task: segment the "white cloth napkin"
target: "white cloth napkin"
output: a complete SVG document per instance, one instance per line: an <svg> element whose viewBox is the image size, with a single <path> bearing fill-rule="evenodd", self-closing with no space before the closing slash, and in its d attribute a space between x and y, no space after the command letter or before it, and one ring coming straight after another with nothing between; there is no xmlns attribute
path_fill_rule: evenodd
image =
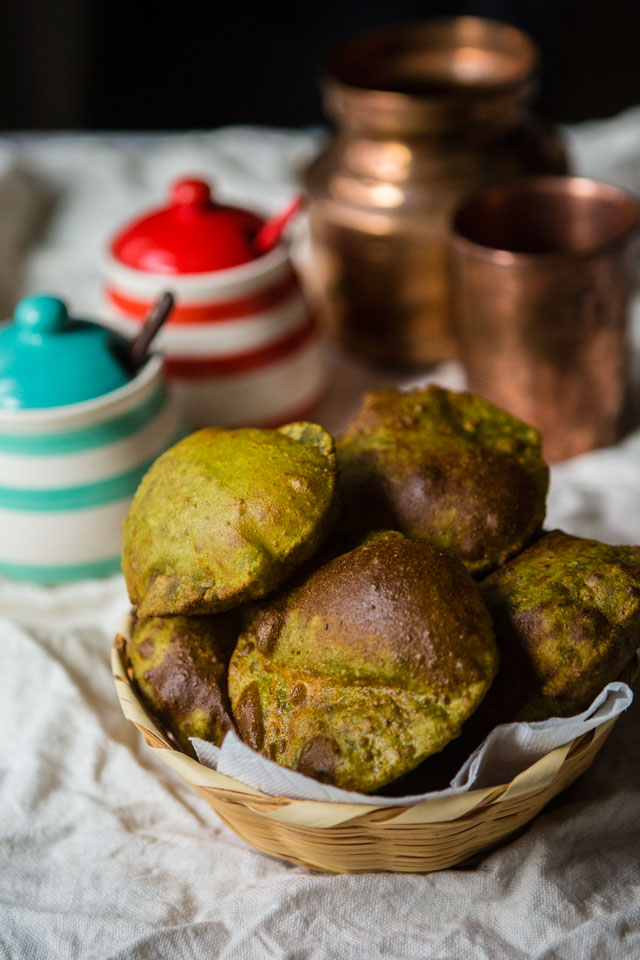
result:
<svg viewBox="0 0 640 960"><path fill-rule="evenodd" d="M616 717L630 706L634 695L624 682L609 683L588 708L580 714L570 718L555 718L543 722L503 724L495 728L467 760L452 780L449 789L404 797L371 796L325 784L279 765L250 748L230 730L220 747L199 738L191 738L199 760L207 766L273 796L287 796L293 799L329 801L360 804L367 803L392 807L404 802L413 805L436 795L441 798L457 795L473 788L501 786L556 748Z"/></svg>

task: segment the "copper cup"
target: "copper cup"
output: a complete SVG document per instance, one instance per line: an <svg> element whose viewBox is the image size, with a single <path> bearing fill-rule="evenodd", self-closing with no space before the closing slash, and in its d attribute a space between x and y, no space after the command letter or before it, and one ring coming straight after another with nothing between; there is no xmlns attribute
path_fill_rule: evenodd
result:
<svg viewBox="0 0 640 960"><path fill-rule="evenodd" d="M454 317L470 389L541 429L546 457L557 461L618 440L621 433L621 422L628 391L628 310L632 279L632 239L640 220L640 207L634 198L616 187L581 177L538 177L483 192L460 209L454 220L453 249Z"/></svg>

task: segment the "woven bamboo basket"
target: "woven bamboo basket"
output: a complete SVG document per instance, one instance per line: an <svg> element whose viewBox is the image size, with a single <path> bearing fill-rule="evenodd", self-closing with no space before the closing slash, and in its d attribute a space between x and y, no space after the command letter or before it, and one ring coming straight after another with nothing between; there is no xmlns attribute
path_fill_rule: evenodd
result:
<svg viewBox="0 0 640 960"><path fill-rule="evenodd" d="M535 817L551 799L565 789L590 767L616 721L612 720L549 753L506 784L471 791L452 797L430 799L417 804L388 807L366 804L308 801L270 796L207 767L176 748L149 715L139 699L128 672L124 656L124 644L129 627L124 623L112 649L112 668L123 715L138 727L150 749L197 791L228 827L255 849L313 870L334 874L388 871L410 873L431 872L453 867L509 839ZM630 683L637 671L637 659L619 679Z"/></svg>

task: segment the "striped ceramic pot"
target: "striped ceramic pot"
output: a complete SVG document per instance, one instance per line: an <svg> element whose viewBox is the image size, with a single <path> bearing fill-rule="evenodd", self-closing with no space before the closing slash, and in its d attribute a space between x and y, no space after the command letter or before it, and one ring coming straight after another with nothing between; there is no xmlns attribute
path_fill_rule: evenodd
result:
<svg viewBox="0 0 640 960"><path fill-rule="evenodd" d="M154 459L181 436L180 418L176 405L169 397L163 383L161 355L155 354L129 383L95 399L46 409L0 410L0 574L41 582L59 582L109 574L120 568L121 526L139 481Z"/></svg>
<svg viewBox="0 0 640 960"><path fill-rule="evenodd" d="M133 269L108 256L105 266L106 321L125 336L133 336L158 294L169 287L177 301L170 321L158 338L165 355L167 375L188 422L195 427L213 424L229 427L277 425L303 416L320 400L326 377L322 339L302 293L285 245L280 245L265 255L234 267L199 274L166 276Z"/></svg>
<svg viewBox="0 0 640 960"><path fill-rule="evenodd" d="M171 184L165 205L148 211L124 226L110 239L103 266L107 318L113 327L128 336L133 335L159 294L168 289L174 294L176 305L159 339L167 360L166 372L191 426L274 426L306 415L319 399L325 380L322 343L292 266L287 245L275 235L264 244L264 231L274 227L252 211L222 203L213 196L207 181L186 178Z"/></svg>

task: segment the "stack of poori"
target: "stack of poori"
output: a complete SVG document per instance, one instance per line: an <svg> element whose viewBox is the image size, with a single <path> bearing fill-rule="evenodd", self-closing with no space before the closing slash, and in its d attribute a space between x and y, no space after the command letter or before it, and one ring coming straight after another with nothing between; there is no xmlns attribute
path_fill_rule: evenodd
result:
<svg viewBox="0 0 640 960"><path fill-rule="evenodd" d="M616 547L555 532L542 533L548 478L537 431L478 397L432 387L417 391L378 390L367 395L357 416L337 442L317 424L295 423L276 430L208 428L191 435L162 455L143 478L124 526L123 567L137 622L125 653L142 700L180 747L192 754L190 736L221 743L228 729L278 764L347 789L373 793L419 769L422 789L430 789L428 760L457 738L468 753L496 723L571 715L585 708L607 682L616 679L640 643L640 547Z"/></svg>

